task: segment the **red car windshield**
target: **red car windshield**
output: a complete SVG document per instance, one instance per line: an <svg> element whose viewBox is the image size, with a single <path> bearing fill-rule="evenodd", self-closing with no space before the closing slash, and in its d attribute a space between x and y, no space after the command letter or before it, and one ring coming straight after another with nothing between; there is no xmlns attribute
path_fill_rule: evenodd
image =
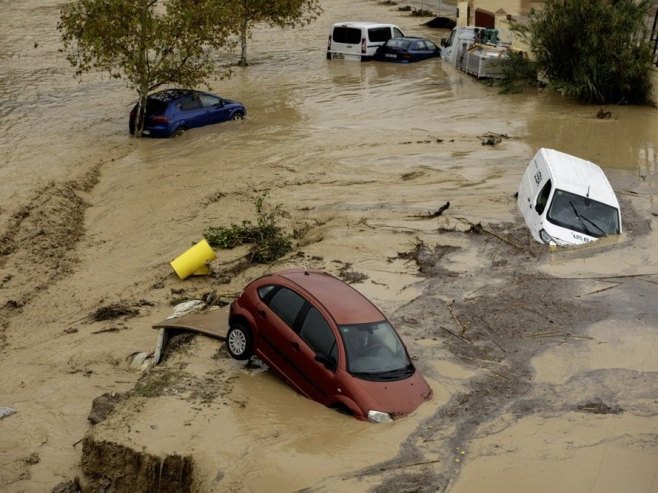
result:
<svg viewBox="0 0 658 493"><path fill-rule="evenodd" d="M406 351L396 332L387 321L373 323L341 326L339 328L345 346L348 371L355 376L371 380L396 380L406 378L415 371L409 359Z"/></svg>

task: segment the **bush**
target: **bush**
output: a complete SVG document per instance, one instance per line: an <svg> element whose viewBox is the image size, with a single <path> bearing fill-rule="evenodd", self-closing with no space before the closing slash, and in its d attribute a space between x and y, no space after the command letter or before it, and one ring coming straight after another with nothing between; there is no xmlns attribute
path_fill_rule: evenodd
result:
<svg viewBox="0 0 658 493"><path fill-rule="evenodd" d="M292 250L292 243L289 235L284 233L277 223L277 220L285 215L279 205L268 211L265 205L266 193L255 198L255 204L257 215L256 225L248 220L243 220L241 224L232 224L228 227L207 227L203 235L211 246L220 248L229 249L242 244L251 244L250 255L250 262L257 263L270 263L286 254Z"/></svg>
<svg viewBox="0 0 658 493"><path fill-rule="evenodd" d="M501 93L517 93L522 91L524 87L540 86L537 76L537 68L536 63L528 59L524 52L509 51L509 58L505 58L502 62L502 78L496 82L501 88Z"/></svg>
<svg viewBox="0 0 658 493"><path fill-rule="evenodd" d="M644 104L649 102L651 91L650 71L652 64L652 57L645 17L653 0L546 0L544 7L538 11L532 8L527 25L514 24L514 30L524 36L530 44L537 66L552 87L562 94L593 103Z"/></svg>

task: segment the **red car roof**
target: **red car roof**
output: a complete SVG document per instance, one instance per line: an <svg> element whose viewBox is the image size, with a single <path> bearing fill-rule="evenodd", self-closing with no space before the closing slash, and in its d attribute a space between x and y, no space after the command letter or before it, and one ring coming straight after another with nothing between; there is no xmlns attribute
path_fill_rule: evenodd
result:
<svg viewBox="0 0 658 493"><path fill-rule="evenodd" d="M386 318L378 308L364 296L346 283L324 272L315 270L292 269L274 274L274 276L280 276L294 283L308 293L327 309L338 325L356 324L382 321Z"/></svg>

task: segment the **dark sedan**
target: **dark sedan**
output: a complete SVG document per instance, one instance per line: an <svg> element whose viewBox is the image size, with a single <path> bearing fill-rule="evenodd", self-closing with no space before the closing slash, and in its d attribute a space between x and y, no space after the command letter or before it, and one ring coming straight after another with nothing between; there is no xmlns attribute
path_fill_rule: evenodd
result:
<svg viewBox="0 0 658 493"><path fill-rule="evenodd" d="M440 48L428 39L412 37L398 37L396 38L391 38L378 48L374 56L374 60L404 63L414 62L433 57L439 57L441 53Z"/></svg>
<svg viewBox="0 0 658 493"><path fill-rule="evenodd" d="M169 89L151 94L147 99L145 119L143 135L155 137L169 137L173 135L179 135L190 128L199 127L231 120L242 120L247 112L243 104L208 93L193 90L181 89ZM130 115L129 128L131 134L135 133L137 110L136 104Z"/></svg>

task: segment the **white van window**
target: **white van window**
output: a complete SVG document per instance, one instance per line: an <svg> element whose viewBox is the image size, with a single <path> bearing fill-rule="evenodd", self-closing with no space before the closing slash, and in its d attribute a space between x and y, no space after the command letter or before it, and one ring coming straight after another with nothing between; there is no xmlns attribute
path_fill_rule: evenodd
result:
<svg viewBox="0 0 658 493"><path fill-rule="evenodd" d="M551 180L549 180L543 188L539 194L536 202L535 209L539 215L542 215L548 202L548 200L551 190Z"/></svg>
<svg viewBox="0 0 658 493"><path fill-rule="evenodd" d="M334 27L333 34L332 38L334 42L340 43L351 44L359 44L361 41L361 30L359 29L348 27Z"/></svg>
<svg viewBox="0 0 658 493"><path fill-rule="evenodd" d="M388 27L377 27L368 29L368 38L370 42L385 42L392 37L391 34L391 29Z"/></svg>
<svg viewBox="0 0 658 493"><path fill-rule="evenodd" d="M394 27L393 30L393 37L395 38L400 37L404 37L404 34L396 27Z"/></svg>
<svg viewBox="0 0 658 493"><path fill-rule="evenodd" d="M597 238L613 234L619 234L619 224L618 209L585 197L561 190L556 189L547 217L549 221L557 225Z"/></svg>
<svg viewBox="0 0 658 493"><path fill-rule="evenodd" d="M450 35L447 41L446 42L445 47L449 47L452 46L454 39L456 35L456 31L454 30L453 30Z"/></svg>

